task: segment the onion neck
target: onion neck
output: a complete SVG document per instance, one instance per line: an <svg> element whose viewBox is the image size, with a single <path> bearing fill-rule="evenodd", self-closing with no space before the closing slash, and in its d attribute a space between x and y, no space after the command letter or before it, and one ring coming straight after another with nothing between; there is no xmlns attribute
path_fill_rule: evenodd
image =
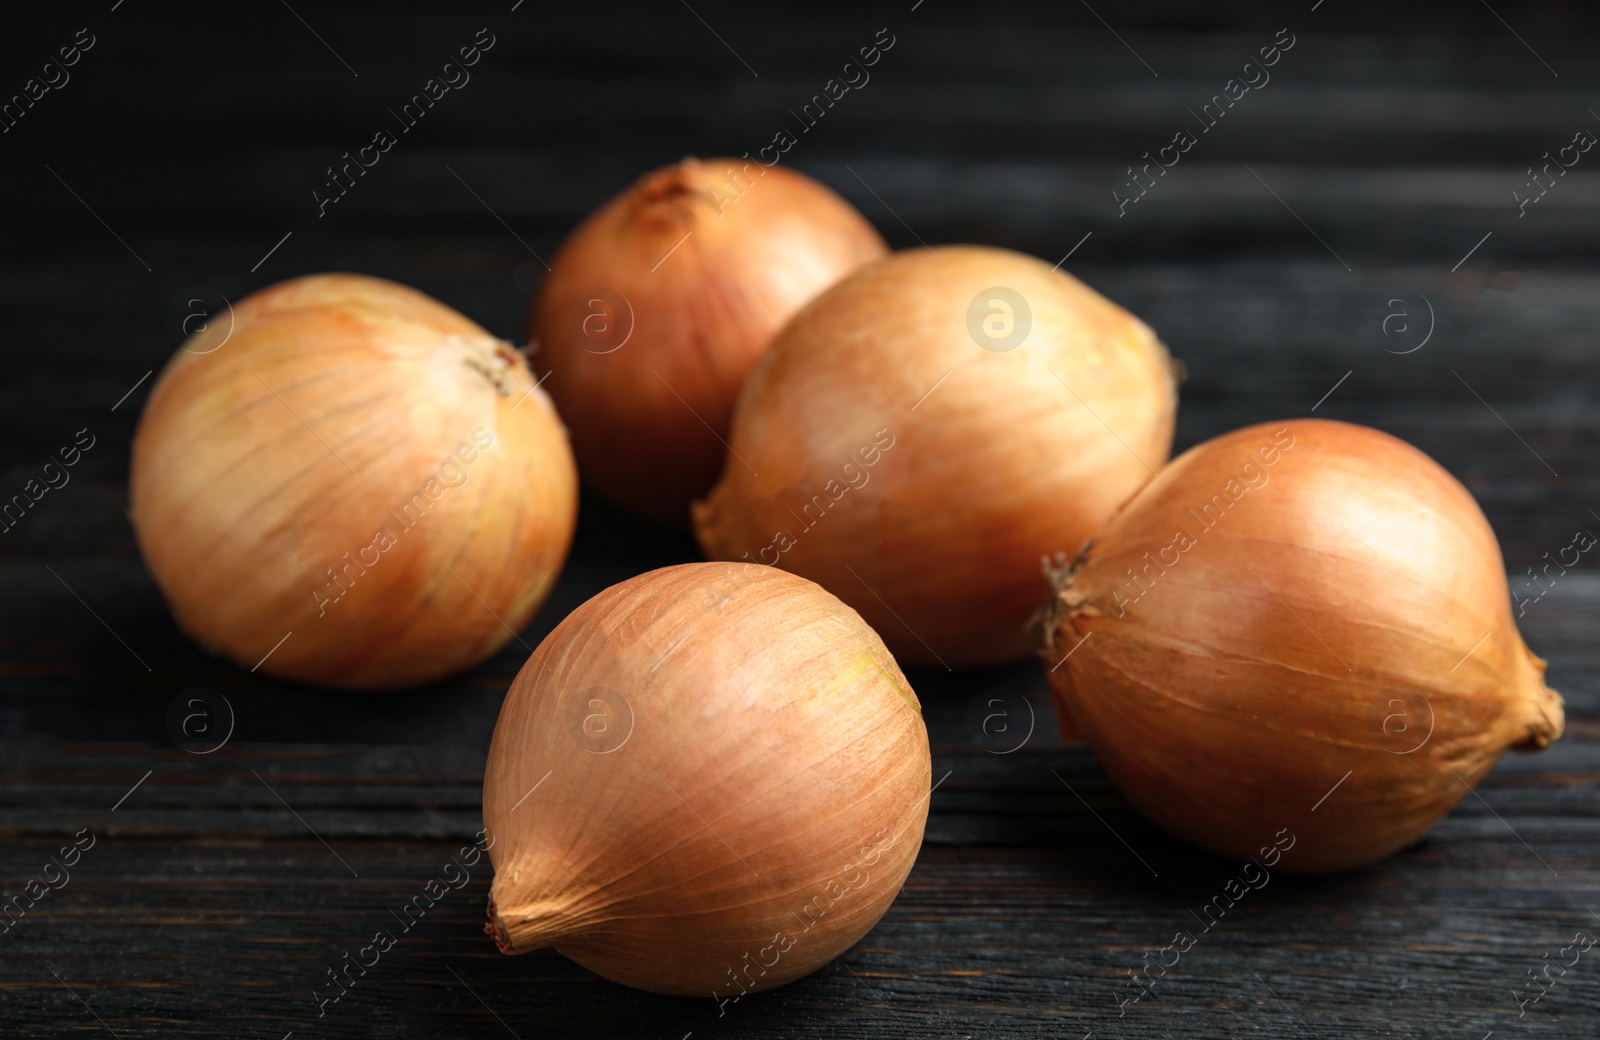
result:
<svg viewBox="0 0 1600 1040"><path fill-rule="evenodd" d="M1058 729L1063 742L1069 744L1085 743L1083 734L1073 718L1073 687L1070 670L1058 671L1063 640L1061 636L1064 629L1076 632L1071 620L1076 609L1083 605L1083 597L1071 589L1074 576L1086 558L1090 545L1086 543L1077 558L1069 562L1065 553L1058 553L1054 558L1046 557L1040 563L1051 592L1049 603L1031 618L1029 624L1038 626L1038 651L1046 666L1052 698L1056 709Z"/></svg>
<svg viewBox="0 0 1600 1040"><path fill-rule="evenodd" d="M497 893L491 888L488 904L485 932L492 938L501 952L510 955L520 954L550 947L581 932L585 925L583 912L568 899L546 899L520 900L505 893Z"/></svg>
<svg viewBox="0 0 1600 1040"><path fill-rule="evenodd" d="M473 340L464 345L466 366L481 374L494 388L500 397L509 397L517 384L528 382L525 358L510 344L496 339Z"/></svg>
<svg viewBox="0 0 1600 1040"><path fill-rule="evenodd" d="M698 159L686 158L677 164L659 169L647 174L639 181L634 198L637 213L659 220L663 220L673 228L695 224L695 202L716 205L709 185L710 179L707 168Z"/></svg>
<svg viewBox="0 0 1600 1040"><path fill-rule="evenodd" d="M699 543L707 558L713 560L744 560L750 562L748 549L741 557L738 550L750 543L741 512L726 503L728 480L724 475L703 498L693 501L690 507L691 523Z"/></svg>
<svg viewBox="0 0 1600 1040"><path fill-rule="evenodd" d="M1065 552L1058 552L1054 557L1046 556L1041 559L1041 569L1050 590L1050 600L1029 621L1030 626L1037 626L1038 635L1037 644L1040 655L1049 663L1055 656L1058 639L1058 630L1070 615L1072 606L1068 593L1076 567L1086 554L1089 546L1085 545L1077 560L1068 563Z"/></svg>
<svg viewBox="0 0 1600 1040"><path fill-rule="evenodd" d="M1521 683L1524 710L1521 722L1521 735L1510 745L1513 749L1526 752L1543 750L1561 735L1564 729L1564 702L1560 694L1549 688L1544 681L1546 662L1524 647L1528 666Z"/></svg>

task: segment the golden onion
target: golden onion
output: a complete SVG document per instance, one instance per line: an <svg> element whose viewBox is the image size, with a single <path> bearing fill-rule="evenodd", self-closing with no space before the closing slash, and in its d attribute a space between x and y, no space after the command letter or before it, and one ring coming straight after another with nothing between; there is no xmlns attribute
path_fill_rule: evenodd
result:
<svg viewBox="0 0 1600 1040"><path fill-rule="evenodd" d="M603 497L659 524L681 529L687 525L689 501L708 490L721 467L729 416L745 376L782 324L808 300L857 267L887 253L881 237L850 204L823 185L795 171L743 159L688 159L648 174L593 213L563 244L536 299L531 320L534 363L570 429L581 476Z"/></svg>
<svg viewBox="0 0 1600 1040"><path fill-rule="evenodd" d="M694 511L696 534L709 557L777 565L818 582L862 613L903 661L956 667L993 665L1029 654L1032 644L1026 625L1041 596L1039 556L1077 549L1165 460L1170 449L1176 402L1173 368L1164 347L1139 320L1073 278L1031 257L990 247L946 246L904 252L864 269L822 295L792 319L757 365L738 400L721 481Z"/></svg>
<svg viewBox="0 0 1600 1040"><path fill-rule="evenodd" d="M487 931L507 954L550 947L608 979L653 992L715 997L722 1003L799 978L844 952L875 925L899 891L920 847L930 791L929 745L918 700L880 639L855 612L816 584L769 567L701 562L656 570L614 585L576 609L538 648L511 686L494 733L484 784L484 816L494 868Z"/></svg>
<svg viewBox="0 0 1600 1040"><path fill-rule="evenodd" d="M428 682L472 665L502 647L548 595L571 540L576 514L576 474L562 425L518 353L461 315L411 288L360 275L332 274L294 279L257 292L233 307L230 320L215 318L176 352L152 391L133 440L130 515L144 559L182 627L201 644L250 668L301 681L348 687L399 687Z"/></svg>
<svg viewBox="0 0 1600 1040"><path fill-rule="evenodd" d="M1563 729L1562 699L1543 682L1545 663L1527 649L1512 618L1504 568L1493 532L1468 490L1422 452L1378 430L1336 422L1295 420L1243 428L1199 445L1172 462L1110 521L1071 568L1059 569L1044 653L1064 732L1085 739L1128 800L1163 828L1204 848L1242 859L1278 846L1285 871L1324 872L1365 865L1416 841L1484 776L1507 749L1541 750Z"/></svg>

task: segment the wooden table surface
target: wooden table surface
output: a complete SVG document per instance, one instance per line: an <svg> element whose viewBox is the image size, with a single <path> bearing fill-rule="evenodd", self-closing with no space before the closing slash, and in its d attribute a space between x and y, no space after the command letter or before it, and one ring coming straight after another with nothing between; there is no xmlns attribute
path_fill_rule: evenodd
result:
<svg viewBox="0 0 1600 1040"><path fill-rule="evenodd" d="M102 0L8 12L0 41L0 98L45 75L61 80L0 135L1 243L0 496L17 491L82 430L94 443L64 485L0 537L0 892L16 894L74 834L95 839L64 883L0 936L0 1035L164 1037L1183 1037L1594 1037L1600 1028L1600 952L1581 957L1534 1003L1529 975L1600 924L1600 569L1586 558L1526 612L1522 631L1567 701L1567 734L1545 754L1509 757L1419 845L1364 871L1311 879L1276 876L1208 931L1146 999L1119 1014L1144 951L1164 946L1238 866L1171 840L1130 809L1085 749L1058 742L1040 667L911 676L926 706L937 776L924 847L902 895L872 934L812 978L730 1005L646 995L605 982L549 951L507 959L482 935L487 870L446 898L322 1017L311 993L478 829L483 757L503 692L528 652L518 642L472 673L415 693L357 696L288 685L210 658L179 634L138 556L125 515L128 442L156 370L175 347L196 290L235 299L283 277L336 268L412 283L516 341L544 263L576 219L639 172L685 155L752 152L785 128L800 138L784 159L845 194L899 247L961 240L1005 244L1066 267L1149 322L1186 364L1178 448L1247 422L1309 414L1372 424L1416 443L1467 483L1496 527L1514 585L1585 526L1599 531L1600 151L1529 188L1530 171L1584 131L1600 136L1599 13L1585 4L1140 3L815 5L474 3L401 10L380 3L177 8ZM586 498L577 543L554 595L521 636L531 645L594 591L646 568L697 557L689 539L651 533ZM361 144L483 27L495 41L471 74L322 217L313 198L329 163ZM801 135L791 114L886 26L895 43L815 129ZM1215 128L1203 131L1196 112L1286 27L1294 43ZM168 708L202 697L229 740L207 755L176 746ZM1121 213L1128 167L1183 129L1198 143ZM43 67L75 39L93 42L61 76Z"/></svg>

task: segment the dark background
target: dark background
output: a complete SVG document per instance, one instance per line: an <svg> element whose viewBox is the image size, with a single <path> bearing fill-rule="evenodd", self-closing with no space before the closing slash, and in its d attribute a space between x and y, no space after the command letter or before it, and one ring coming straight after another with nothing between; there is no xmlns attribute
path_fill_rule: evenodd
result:
<svg viewBox="0 0 1600 1040"><path fill-rule="evenodd" d="M0 35L0 97L11 96L85 26L96 44L1 140L0 498L9 498L82 428L96 441L71 478L0 538L0 892L16 893L75 831L97 835L68 882L0 937L0 1032L7 1036L294 1037L524 1036L1447 1037L1594 1037L1600 953L1586 955L1519 1017L1537 971L1583 930L1600 931L1600 829L1593 789L1600 769L1600 585L1587 558L1526 613L1522 631L1568 700L1568 735L1544 755L1509 758L1421 844L1369 869L1322 879L1275 877L1200 941L1145 999L1118 1017L1143 951L1162 946L1238 867L1170 840L1127 807L1085 749L1060 747L1037 665L979 674L913 674L930 722L937 778L924 850L902 896L866 940L810 979L730 1005L644 995L602 981L551 952L505 959L479 931L489 876L481 868L319 1020L310 992L478 831L482 763L502 693L528 652L518 643L469 675L411 694L355 696L286 685L208 658L177 631L139 560L125 515L128 442L156 369L176 347L195 290L232 299L298 273L350 269L413 284L516 342L546 261L578 218L641 172L687 155L752 153L783 128L801 137L784 160L852 199L896 247L961 240L1008 245L1064 266L1149 322L1187 365L1177 448L1251 421L1311 414L1371 424L1417 443L1471 487L1499 533L1514 587L1597 516L1600 151L1591 151L1519 217L1529 166L1600 124L1599 15L1586 4L1252 3L860 4L520 4L168 5L109 0L7 11ZM530 644L599 588L648 567L695 557L690 541L650 533L585 499L577 544L558 590L522 636ZM485 26L496 40L470 75L320 219L312 189ZM1113 197L1142 153L1161 147L1285 26L1294 48L1123 217ZM895 45L809 134L790 116L885 26ZM226 746L204 756L176 747L167 709L194 695L235 724Z"/></svg>

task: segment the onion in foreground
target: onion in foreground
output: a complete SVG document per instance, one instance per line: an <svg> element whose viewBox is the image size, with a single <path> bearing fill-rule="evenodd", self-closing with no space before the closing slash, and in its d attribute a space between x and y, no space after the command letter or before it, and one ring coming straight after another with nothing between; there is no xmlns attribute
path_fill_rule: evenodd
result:
<svg viewBox="0 0 1600 1040"><path fill-rule="evenodd" d="M547 597L569 547L576 516L576 473L561 423L517 352L456 312L410 288L363 276L332 274L293 279L252 294L187 341L164 369L143 412L133 443L130 515L144 559L183 628L200 643L249 668L296 680L345 687L400 687L428 682L473 665L501 647Z"/></svg>
<svg viewBox="0 0 1600 1040"><path fill-rule="evenodd" d="M823 185L797 172L744 159L688 160L650 173L595 211L563 244L537 297L532 315L533 361L571 431L581 476L603 497L661 525L686 528L689 502L709 489L721 467L728 420L741 383L782 324L809 299L857 267L888 252L880 236L851 205Z"/></svg>
<svg viewBox="0 0 1600 1040"><path fill-rule="evenodd" d="M1422 452L1380 431L1332 421L1298 420L1243 428L1195 447L1173 462L1110 522L1070 569L1059 572L1044 653L1065 734L1082 735L1130 802L1168 831L1208 849L1241 859L1280 850L1282 870L1321 873L1369 864L1421 838L1510 748L1539 751L1563 731L1562 701L1543 681L1544 663L1527 649L1512 618L1503 563L1494 534L1469 492Z"/></svg>
<svg viewBox="0 0 1600 1040"><path fill-rule="evenodd" d="M901 660L921 665L986 666L1027 656L1032 648L1026 623L1040 601L1039 557L1078 548L1167 459L1176 404L1173 368L1164 347L1143 323L1075 279L1031 257L989 247L945 246L899 253L852 276L811 303L786 327L754 370L737 403L722 480L694 510L696 534L709 557L778 565L818 582L862 613Z"/></svg>
<svg viewBox="0 0 1600 1040"><path fill-rule="evenodd" d="M732 999L803 977L846 950L872 928L898 893L920 847L928 805L931 757L918 701L882 642L853 611L817 585L776 569L739 564L701 563L664 568L623 581L580 606L547 637L513 682L494 732L484 785L484 815L495 870L487 929L505 953L550 947L606 978L648 991Z"/></svg>

